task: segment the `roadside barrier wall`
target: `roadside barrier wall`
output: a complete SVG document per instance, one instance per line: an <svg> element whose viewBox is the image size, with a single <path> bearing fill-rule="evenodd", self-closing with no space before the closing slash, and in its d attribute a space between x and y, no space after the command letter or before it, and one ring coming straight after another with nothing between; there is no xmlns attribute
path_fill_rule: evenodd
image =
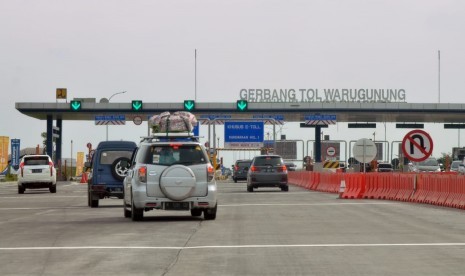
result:
<svg viewBox="0 0 465 276"><path fill-rule="evenodd" d="M306 189L331 193L339 193L339 197L345 199L371 199L392 200L436 205L454 208L465 209L465 175L461 175L448 173L423 173L419 174L413 173L346 173L338 172L334 173L324 172L302 171L293 171L288 174L290 184L302 187ZM343 181L345 185L345 189L341 184Z"/></svg>

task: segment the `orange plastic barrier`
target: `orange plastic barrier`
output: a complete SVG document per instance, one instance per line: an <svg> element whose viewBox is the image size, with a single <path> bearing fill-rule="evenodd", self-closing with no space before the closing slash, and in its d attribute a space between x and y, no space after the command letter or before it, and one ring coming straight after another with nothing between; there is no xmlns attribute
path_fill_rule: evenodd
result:
<svg viewBox="0 0 465 276"><path fill-rule="evenodd" d="M452 207L455 208L459 208L464 205L465 193L465 176L459 175L458 175L456 179L456 184L453 191L452 196L450 196L446 202L446 206Z"/></svg>
<svg viewBox="0 0 465 276"><path fill-rule="evenodd" d="M363 196L365 189L365 174L359 173L346 173L345 175L344 173L344 178L346 186L344 193L342 194L342 198L347 199L356 199L363 198Z"/></svg>
<svg viewBox="0 0 465 276"><path fill-rule="evenodd" d="M411 196L412 196L414 189L415 180L416 176L413 174L397 174L396 176L398 179L400 188L395 198L395 200L402 201L409 201Z"/></svg>
<svg viewBox="0 0 465 276"><path fill-rule="evenodd" d="M307 189L333 193L340 193L339 198L350 199L357 199L361 198L372 199L382 199L423 203L449 207L465 209L465 176L456 174L428 173L414 174L416 173L330 173L303 171L289 173L289 183L303 187ZM343 192L339 191L342 179L344 180L345 188ZM84 183L82 179L80 183Z"/></svg>

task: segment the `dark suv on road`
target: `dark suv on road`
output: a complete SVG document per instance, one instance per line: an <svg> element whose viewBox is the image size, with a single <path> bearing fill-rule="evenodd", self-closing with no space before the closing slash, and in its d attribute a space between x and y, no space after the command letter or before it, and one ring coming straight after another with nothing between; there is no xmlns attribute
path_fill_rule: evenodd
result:
<svg viewBox="0 0 465 276"><path fill-rule="evenodd" d="M137 146L134 142L126 141L105 141L99 143L99 144L93 155L91 163L86 162L85 167L92 169L88 181L88 205L94 208L99 206L99 199L114 197L121 199L123 198L123 181L129 168L129 163L134 150Z"/></svg>
<svg viewBox="0 0 465 276"><path fill-rule="evenodd" d="M288 192L288 170L281 156L277 155L260 155L253 158L250 168L248 172L247 183L247 191L252 193L254 189L262 187L279 187L283 191Z"/></svg>
<svg viewBox="0 0 465 276"><path fill-rule="evenodd" d="M247 173L250 167L252 160L237 160L234 165L232 178L236 184L238 180L247 180Z"/></svg>

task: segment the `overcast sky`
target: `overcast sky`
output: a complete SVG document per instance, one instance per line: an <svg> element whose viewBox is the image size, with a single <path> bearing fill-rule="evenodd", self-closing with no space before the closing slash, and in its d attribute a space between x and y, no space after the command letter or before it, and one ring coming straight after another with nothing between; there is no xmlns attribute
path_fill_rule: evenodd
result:
<svg viewBox="0 0 465 276"><path fill-rule="evenodd" d="M20 1L0 0L0 87L2 91L0 135L21 139L21 147L31 147L43 143L40 134L46 130L46 122L27 117L15 110L15 102L55 102L55 89L63 87L68 89L68 100L77 97L108 98L116 92L128 91L113 98L111 102L129 102L135 98L146 102L176 102L194 98L194 52L197 48L197 102L236 102L241 88L378 88L405 89L407 102L414 103L449 103L465 103L465 1L438 0L366 1L341 0L303 1L244 0L134 1L107 0L77 1L56 0ZM106 137L105 126L95 126L93 122L74 122L64 121L63 126L63 157L70 157L70 141L73 140L73 152L86 150L88 141L95 145ZM376 130L348 129L345 123L323 130L333 139L350 141L362 138L385 137L389 141L400 141L408 130L396 130L394 124L386 124L387 134L382 123ZM465 146L465 131L444 130L442 124L427 124L424 130L432 135L434 142L434 155L438 156L456 146ZM146 129L129 122L124 126L113 126L109 128L110 139L137 140L146 133ZM286 124L282 130L289 139L314 139L314 130L300 128L295 124ZM440 98L438 83L438 50L441 50L441 75ZM232 158L243 157L236 153Z"/></svg>

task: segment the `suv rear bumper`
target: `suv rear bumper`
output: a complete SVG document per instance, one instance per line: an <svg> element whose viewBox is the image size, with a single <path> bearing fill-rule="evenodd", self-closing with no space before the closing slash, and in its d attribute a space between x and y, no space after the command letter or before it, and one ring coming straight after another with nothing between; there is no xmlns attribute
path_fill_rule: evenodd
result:
<svg viewBox="0 0 465 276"><path fill-rule="evenodd" d="M99 197L97 198L102 199L106 197L116 197L122 199L123 197L123 186L119 187L120 186L110 186L99 184L95 185L90 185L90 193L94 196Z"/></svg>
<svg viewBox="0 0 465 276"><path fill-rule="evenodd" d="M29 181L31 182L22 182L18 183L18 186L24 188L32 189L37 188L48 188L56 186L56 183L49 181L33 181L35 182Z"/></svg>
<svg viewBox="0 0 465 276"><path fill-rule="evenodd" d="M178 201L163 197L151 197L147 196L145 186L139 189L135 189L134 185L132 193L134 205L136 208L151 209L164 209L165 203L170 202L184 203L187 202L189 203L190 209L203 209L214 208L217 203L217 188L216 184L214 185L208 185L208 191L206 197L199 197L197 196L193 197L189 197L183 200Z"/></svg>

